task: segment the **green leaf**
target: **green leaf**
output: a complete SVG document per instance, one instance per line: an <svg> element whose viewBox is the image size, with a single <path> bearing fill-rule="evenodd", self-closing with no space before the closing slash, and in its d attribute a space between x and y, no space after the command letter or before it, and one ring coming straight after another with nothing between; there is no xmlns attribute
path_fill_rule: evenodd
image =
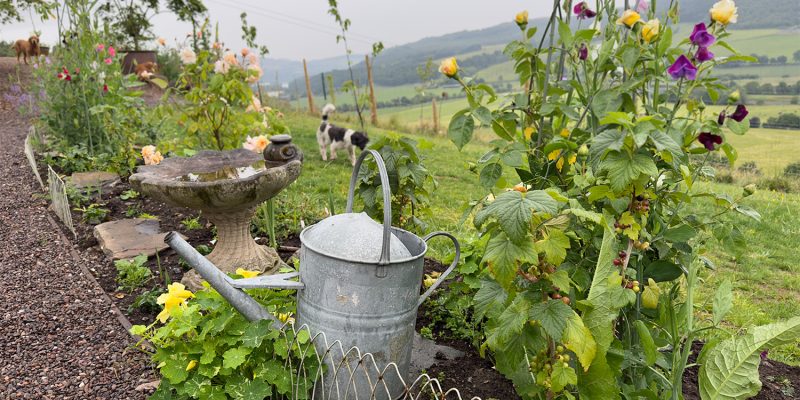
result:
<svg viewBox="0 0 800 400"><path fill-rule="evenodd" d="M674 242L687 242L697 234L696 230L687 224L683 224L676 227L667 229L663 235L664 239Z"/></svg>
<svg viewBox="0 0 800 400"><path fill-rule="evenodd" d="M545 233L543 238L535 243L535 248L538 253L544 253L546 261L556 266L561 264L566 257L566 249L570 248L570 240L561 230L553 229Z"/></svg>
<svg viewBox="0 0 800 400"><path fill-rule="evenodd" d="M482 186L487 189L492 189L495 185L502 175L502 166L498 163L487 164L481 171L480 176L480 181Z"/></svg>
<svg viewBox="0 0 800 400"><path fill-rule="evenodd" d="M551 274L548 279L552 282L553 286L564 292L568 292L572 282L567 271L565 270L557 270L555 273Z"/></svg>
<svg viewBox="0 0 800 400"><path fill-rule="evenodd" d="M562 340L566 348L572 351L577 356L578 360L583 367L584 371L588 371L596 355L597 349L597 345L592 334L584 324L582 319L573 311L572 316L567 319L567 323L564 331Z"/></svg>
<svg viewBox="0 0 800 400"><path fill-rule="evenodd" d="M557 393L563 390L568 385L577 385L577 376L574 369L567 364L566 363L556 362L553 367L551 373L551 390Z"/></svg>
<svg viewBox="0 0 800 400"><path fill-rule="evenodd" d="M657 49L657 53L659 57L664 55L669 47L671 46L672 42L672 32L671 27L667 27L661 34L658 44Z"/></svg>
<svg viewBox="0 0 800 400"><path fill-rule="evenodd" d="M626 136L624 133L617 130L606 130L594 137L591 141L590 155L592 159L597 159L602 157L609 151L618 151L622 148Z"/></svg>
<svg viewBox="0 0 800 400"><path fill-rule="evenodd" d="M651 177L658 175L658 170L652 158L644 154L638 153L630 157L627 152L616 151L609 154L601 165L601 169L607 172L611 187L616 192L621 192L628 188L633 182L639 179L642 174Z"/></svg>
<svg viewBox="0 0 800 400"><path fill-rule="evenodd" d="M665 260L656 260L645 267L644 276L645 281L650 278L657 282L662 282L673 281L682 275L683 271L679 265Z"/></svg>
<svg viewBox="0 0 800 400"><path fill-rule="evenodd" d="M651 366L655 364L657 357L657 349L653 339L649 330L642 320L636 320L634 324L638 334L640 343L645 356L645 361L646 365Z"/></svg>
<svg viewBox="0 0 800 400"><path fill-rule="evenodd" d="M501 313L508 296L507 292L495 281L485 276L481 281L480 289L475 294L473 299L475 306L475 315L477 320L482 320L485 316L490 318Z"/></svg>
<svg viewBox="0 0 800 400"><path fill-rule="evenodd" d="M761 221L761 216L759 212L752 208L748 206L738 204L734 206L734 210L741 214L751 218L757 221Z"/></svg>
<svg viewBox="0 0 800 400"><path fill-rule="evenodd" d="M713 300L713 319L714 325L718 325L724 318L727 313L731 310L733 301L732 290L732 285L730 281L726 279L718 287Z"/></svg>
<svg viewBox="0 0 800 400"><path fill-rule="evenodd" d="M242 345L248 347L255 348L260 346L265 336L270 329L271 321L265 319L251 323L246 329L241 337Z"/></svg>
<svg viewBox="0 0 800 400"><path fill-rule="evenodd" d="M458 148L460 150L471 140L475 126L472 116L465 113L467 112L463 110L454 115L450 122L448 129L448 136Z"/></svg>
<svg viewBox="0 0 800 400"><path fill-rule="evenodd" d="M475 224L480 227L489 216L496 218L504 232L514 241L520 241L527 237L530 227L529 227L533 211L543 212L554 214L557 209L557 202L544 191L532 191L525 193L514 191L508 191L501 194L488 206L482 209L475 217Z"/></svg>
<svg viewBox="0 0 800 400"><path fill-rule="evenodd" d="M632 128L633 124L632 119L630 114L623 112L610 112L600 120L600 124L614 124L630 128Z"/></svg>
<svg viewBox="0 0 800 400"><path fill-rule="evenodd" d="M188 360L185 354L172 354L158 366L162 376L168 380L172 384L178 384L187 379L189 372L185 370L188 364Z"/></svg>
<svg viewBox="0 0 800 400"><path fill-rule="evenodd" d="M700 396L704 400L733 400L744 399L755 395L760 391L761 385L759 378L758 369L760 362L760 353L762 349L793 343L800 335L800 317L795 317L790 320L752 328L747 334L722 341L709 351L703 353L700 360L699 381Z"/></svg>
<svg viewBox="0 0 800 400"><path fill-rule="evenodd" d="M559 36L561 40L565 47L571 47L573 39L573 36L569 24L559 19L558 32L559 30Z"/></svg>
<svg viewBox="0 0 800 400"><path fill-rule="evenodd" d="M679 160L684 159L685 155L679 144L671 137L665 133L658 130L650 132L649 138L659 151L666 151L671 154L674 159Z"/></svg>
<svg viewBox="0 0 800 400"><path fill-rule="evenodd" d="M227 350L223 355L223 368L229 368L234 369L241 365L246 360L246 356L252 352L252 348L242 347L237 347Z"/></svg>
<svg viewBox="0 0 800 400"><path fill-rule="evenodd" d="M472 115L478 119L478 121L487 126L491 126L493 119L491 111L487 107L481 106L472 111Z"/></svg>
<svg viewBox="0 0 800 400"><path fill-rule="evenodd" d="M743 121L739 122L731 118L726 118L726 125L734 134L739 135L743 135L749 130L750 124L750 117L743 119Z"/></svg>
<svg viewBox="0 0 800 400"><path fill-rule="evenodd" d="M490 331L487 338L490 346L495 349L500 349L506 343L512 340L512 338L522 332L523 327L528 321L531 305L526 296L522 295L518 295L513 301L498 317L496 327Z"/></svg>
<svg viewBox="0 0 800 400"><path fill-rule="evenodd" d="M524 262L533 262L537 261L537 255L532 240L525 240L518 243L509 239L504 233L499 233L490 240L487 244L484 256L483 261L489 264L489 268L497 280L502 286L506 286L510 284L516 275L518 268L518 264Z"/></svg>
<svg viewBox="0 0 800 400"><path fill-rule="evenodd" d="M271 388L267 382L260 380L246 380L240 384L234 385L226 385L226 393L232 398L236 400L263 400L271 395Z"/></svg>
<svg viewBox="0 0 800 400"><path fill-rule="evenodd" d="M530 318L539 321L547 334L556 341L560 341L567 325L567 320L576 313L571 308L560 300L551 299L535 304L530 311Z"/></svg>

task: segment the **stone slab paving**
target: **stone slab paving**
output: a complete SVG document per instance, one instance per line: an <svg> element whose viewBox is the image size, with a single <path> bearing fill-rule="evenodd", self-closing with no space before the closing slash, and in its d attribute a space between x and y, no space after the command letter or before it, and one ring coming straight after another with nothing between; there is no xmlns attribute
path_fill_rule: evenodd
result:
<svg viewBox="0 0 800 400"><path fill-rule="evenodd" d="M168 247L164 240L167 233L161 232L159 221L155 219L134 218L107 222L95 226L93 234L98 241L100 247L107 256L113 260L133 258L141 254L152 256Z"/></svg>
<svg viewBox="0 0 800 400"><path fill-rule="evenodd" d="M0 399L143 399L145 395L134 390L136 386L154 379L146 355L132 348L133 340L125 331L113 311L113 305L93 279L85 274L73 257L75 250L51 224L46 201L36 193L40 191L23 154L24 136L27 132L27 123L14 110L0 109L0 179L0 311ZM94 265L83 265L90 270Z"/></svg>

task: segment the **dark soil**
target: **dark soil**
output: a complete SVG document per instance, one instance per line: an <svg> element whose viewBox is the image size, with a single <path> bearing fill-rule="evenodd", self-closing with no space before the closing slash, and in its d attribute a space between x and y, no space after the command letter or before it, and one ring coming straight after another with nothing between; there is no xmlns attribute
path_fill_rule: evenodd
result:
<svg viewBox="0 0 800 400"><path fill-rule="evenodd" d="M770 400L796 399L800 398L800 367L794 367L772 360L767 359L761 362L759 370L760 379L762 383L762 388L759 394L751 399ZM695 366L687 369L683 377L683 386L684 398L687 400L699 400L698 377L699 366ZM694 342L692 348L693 352L689 359L690 364L695 362L702 347L702 343Z"/></svg>

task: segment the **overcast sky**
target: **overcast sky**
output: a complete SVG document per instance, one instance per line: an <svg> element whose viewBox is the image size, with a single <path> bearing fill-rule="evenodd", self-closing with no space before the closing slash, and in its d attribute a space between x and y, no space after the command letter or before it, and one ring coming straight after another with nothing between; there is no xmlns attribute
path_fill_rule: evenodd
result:
<svg viewBox="0 0 800 400"><path fill-rule="evenodd" d="M482 28L510 21L518 11L528 9L531 18L547 15L552 4L550 0L339 0L340 12L352 21L349 38L355 53L367 53L373 42L381 40L386 47L412 42L425 37L465 30ZM219 22L221 36L226 45L234 50L242 47L240 15L243 11L248 13L248 22L258 28L258 41L268 46L271 57L294 59L316 59L342 55L344 50L336 42L337 27L331 16L327 14L328 0L204 0L212 22ZM191 29L189 25L178 22L172 14L165 12L154 17L154 34L165 38L174 44L174 39L182 40ZM31 21L0 26L0 39L11 40L27 37L33 29ZM54 21L43 22L36 20L35 27L43 32L42 43L52 44L57 36Z"/></svg>

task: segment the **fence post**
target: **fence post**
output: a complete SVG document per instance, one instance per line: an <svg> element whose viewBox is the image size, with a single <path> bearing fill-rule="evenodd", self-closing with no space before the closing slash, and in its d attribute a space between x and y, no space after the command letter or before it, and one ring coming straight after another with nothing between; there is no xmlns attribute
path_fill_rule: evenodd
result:
<svg viewBox="0 0 800 400"><path fill-rule="evenodd" d="M367 70L369 87L370 92L371 114L371 122L374 126L378 124L377 113L377 107L375 98L374 85L372 71L372 65L369 59L369 55L365 55L365 62Z"/></svg>
<svg viewBox="0 0 800 400"><path fill-rule="evenodd" d="M313 95L311 89L311 85L307 65L306 59L303 59L303 64L305 77L305 81L308 101L309 111L310 114L316 114L316 111L314 105L313 99Z"/></svg>
<svg viewBox="0 0 800 400"><path fill-rule="evenodd" d="M439 133L439 116L438 114L436 98L434 97L432 100L432 105L433 125L433 129L435 134L438 135Z"/></svg>

